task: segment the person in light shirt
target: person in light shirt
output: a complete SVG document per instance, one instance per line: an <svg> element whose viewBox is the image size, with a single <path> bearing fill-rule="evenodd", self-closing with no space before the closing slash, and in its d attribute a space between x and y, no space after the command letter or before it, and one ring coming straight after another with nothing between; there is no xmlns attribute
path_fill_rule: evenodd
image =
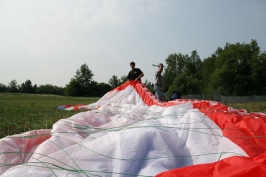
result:
<svg viewBox="0 0 266 177"><path fill-rule="evenodd" d="M162 63L160 63L157 65L158 69L155 74L155 78L154 89L156 98L160 100L161 101L163 101L163 96L162 98L161 93L163 85L163 78L161 74L163 71L163 67L164 67Z"/></svg>

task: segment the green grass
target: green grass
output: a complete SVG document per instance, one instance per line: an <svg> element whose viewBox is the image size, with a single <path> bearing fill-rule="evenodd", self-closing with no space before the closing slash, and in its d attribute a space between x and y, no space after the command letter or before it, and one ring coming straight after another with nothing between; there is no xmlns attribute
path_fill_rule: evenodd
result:
<svg viewBox="0 0 266 177"><path fill-rule="evenodd" d="M247 103L231 103L229 105L229 103L225 105L235 108L233 109L244 109L248 112L259 112L266 113L266 102L249 102Z"/></svg>
<svg viewBox="0 0 266 177"><path fill-rule="evenodd" d="M88 104L96 102L99 98L73 97L69 97L49 95L25 94L18 94L0 93L0 138L10 135L21 133L32 130L45 129L51 129L53 124L59 120L63 118L67 118L77 113L86 110L74 111L68 111L60 110L56 107L65 104Z"/></svg>
<svg viewBox="0 0 266 177"><path fill-rule="evenodd" d="M69 97L49 95L23 94L18 94L0 93L0 139L8 135L12 135L21 133L32 130L45 129L51 129L53 124L59 120L63 118L67 118L75 114L85 110L75 111L68 111L60 110L56 107L65 104L88 104L96 102L99 98L73 97ZM249 112L261 112L266 113L266 102L259 102L257 103L251 102L249 103L241 103L227 104L227 106L230 106L236 109L244 109Z"/></svg>

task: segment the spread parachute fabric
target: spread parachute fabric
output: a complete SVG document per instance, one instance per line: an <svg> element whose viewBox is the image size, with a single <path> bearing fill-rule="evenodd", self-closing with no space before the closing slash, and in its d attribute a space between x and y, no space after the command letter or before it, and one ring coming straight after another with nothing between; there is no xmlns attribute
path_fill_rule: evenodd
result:
<svg viewBox="0 0 266 177"><path fill-rule="evenodd" d="M181 99L163 103L156 99L152 93L141 82L129 81L104 95L101 99L90 105L71 105L67 107L58 107L62 109L87 109L68 118L60 120L54 124L52 130L36 130L6 137L0 140L0 175L5 177L20 176L61 176L65 177L76 176L154 176L162 177L171 176L232 176L266 176L266 164L265 113L248 113L243 110L236 110L214 101Z"/></svg>

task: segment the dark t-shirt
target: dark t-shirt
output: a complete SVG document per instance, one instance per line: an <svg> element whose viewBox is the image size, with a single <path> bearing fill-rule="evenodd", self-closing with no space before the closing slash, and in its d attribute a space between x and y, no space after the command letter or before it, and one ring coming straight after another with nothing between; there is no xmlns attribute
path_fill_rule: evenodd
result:
<svg viewBox="0 0 266 177"><path fill-rule="evenodd" d="M139 68L135 68L129 72L127 78L130 80L134 80L143 73L142 72ZM137 79L140 81L141 81L141 79Z"/></svg>

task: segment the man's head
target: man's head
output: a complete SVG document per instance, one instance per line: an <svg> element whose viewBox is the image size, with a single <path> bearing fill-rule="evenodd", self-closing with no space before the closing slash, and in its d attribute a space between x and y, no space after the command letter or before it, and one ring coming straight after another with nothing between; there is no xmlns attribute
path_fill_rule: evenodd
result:
<svg viewBox="0 0 266 177"><path fill-rule="evenodd" d="M165 66L161 63L160 63L157 65L163 67Z"/></svg>
<svg viewBox="0 0 266 177"><path fill-rule="evenodd" d="M131 62L130 65L133 70L135 67L135 62Z"/></svg>

